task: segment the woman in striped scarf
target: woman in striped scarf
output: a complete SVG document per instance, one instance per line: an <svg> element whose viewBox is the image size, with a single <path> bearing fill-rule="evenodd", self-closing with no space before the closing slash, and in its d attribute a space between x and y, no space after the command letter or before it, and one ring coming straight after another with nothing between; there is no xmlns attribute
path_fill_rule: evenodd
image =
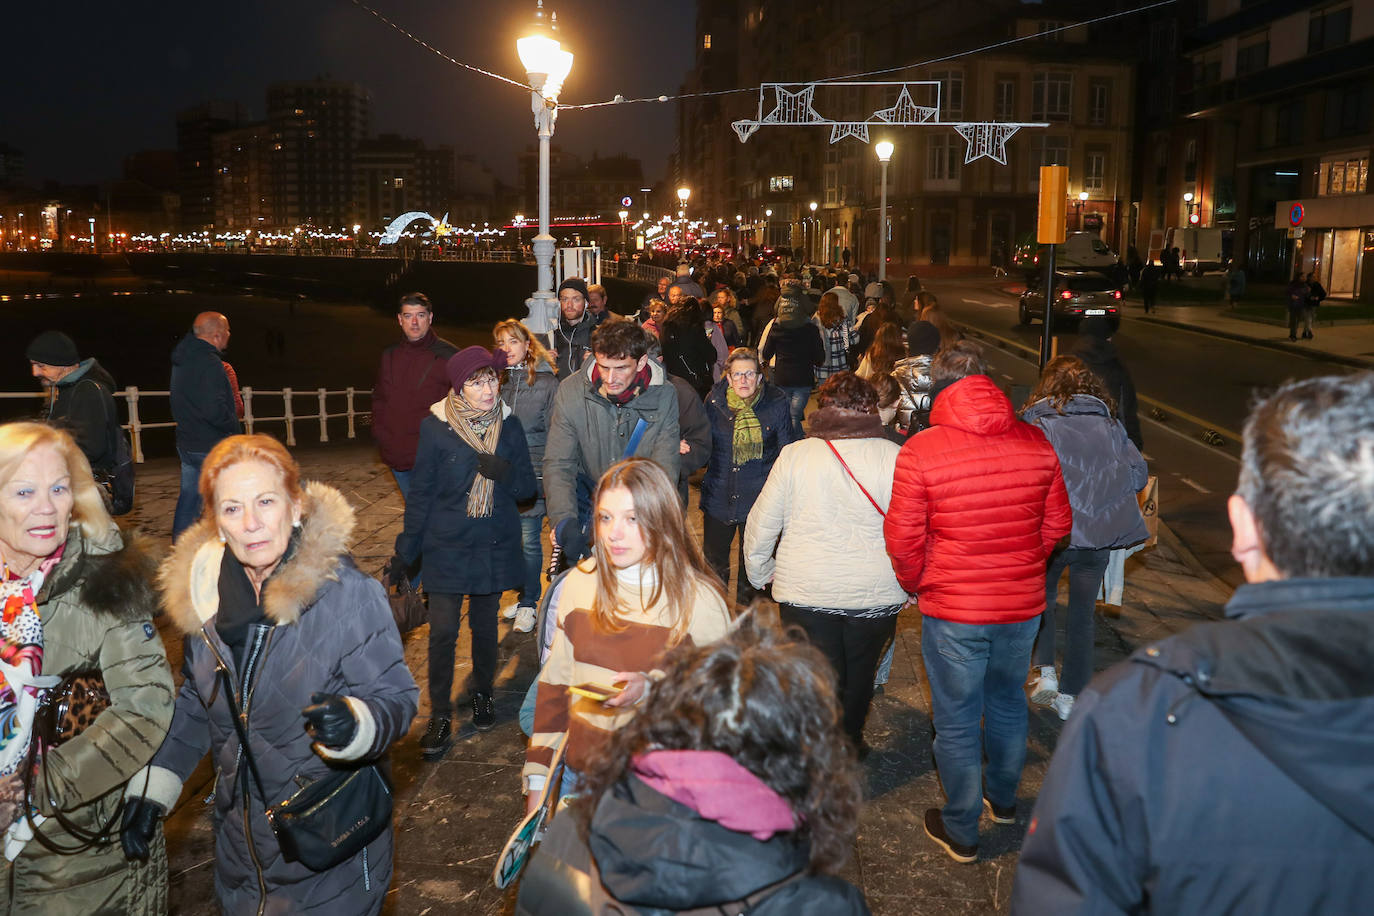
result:
<svg viewBox="0 0 1374 916"><path fill-rule="evenodd" d="M472 724L479 731L489 730L496 723L492 695L497 664L497 611L502 591L520 588L525 578L518 504L535 496L535 478L522 425L499 398L498 370L505 365L505 354L474 345L455 354L446 365L452 389L423 421L402 532L396 543L397 560L405 567L420 566L429 601L430 621L428 666L431 721L420 747L427 760L442 757L451 743L453 660L464 598L468 598L468 621L472 639Z"/></svg>

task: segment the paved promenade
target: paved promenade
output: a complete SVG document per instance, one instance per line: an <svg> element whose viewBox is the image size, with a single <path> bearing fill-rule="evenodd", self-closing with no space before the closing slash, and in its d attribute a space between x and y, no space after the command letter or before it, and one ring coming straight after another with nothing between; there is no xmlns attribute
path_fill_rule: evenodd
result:
<svg viewBox="0 0 1374 916"><path fill-rule="evenodd" d="M868 801L846 876L862 888L875 914L1005 914L1023 832L1062 723L1050 711L1032 706L1029 756L1019 798L1017 824L1006 827L984 823L980 860L974 865L956 865L922 833L923 809L943 802L931 755L930 697L920 660L920 617L912 612L902 616L891 682L875 699L866 734L875 751L864 764ZM429 720L425 684L426 629L417 630L406 640L406 656L421 685L421 709L408 735L394 749L397 849L395 874L387 910L388 914L505 914L513 911L514 896L497 891L489 880L495 856L523 810L518 783L525 742L514 720L523 693L536 673L533 636L516 633L502 620L497 697L498 727L482 736L463 722L453 748L440 763L421 762L417 743ZM1218 615L1227 591L1179 548L1164 525L1159 546L1128 561L1125 604L1118 616L1098 616L1097 665L1100 669L1126 656L1134 647ZM306 477L338 486L359 513L352 551L361 568L375 574L388 557L401 523L402 503L389 474L364 442L297 450ZM219 913L213 897L209 795L212 773L203 763L167 823L171 868L171 913L189 915ZM139 467L139 505L131 520L166 543L177 490L176 461L161 458ZM458 686L467 673L466 629L459 650ZM180 641L165 630L175 669L179 667ZM692 525L699 530L699 513L692 508Z"/></svg>

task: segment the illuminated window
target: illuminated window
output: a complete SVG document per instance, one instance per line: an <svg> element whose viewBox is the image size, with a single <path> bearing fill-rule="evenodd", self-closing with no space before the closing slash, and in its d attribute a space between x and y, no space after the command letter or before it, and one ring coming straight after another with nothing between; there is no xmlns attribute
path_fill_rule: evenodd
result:
<svg viewBox="0 0 1374 916"><path fill-rule="evenodd" d="M1326 160L1320 163L1318 196L1331 196L1366 193L1369 161L1367 156Z"/></svg>
<svg viewBox="0 0 1374 916"><path fill-rule="evenodd" d="M703 37L703 50L710 50L711 46L712 38L710 33L705 33Z"/></svg>
<svg viewBox="0 0 1374 916"><path fill-rule="evenodd" d="M393 179L393 187L397 189L403 188L404 184L404 178L397 177Z"/></svg>
<svg viewBox="0 0 1374 916"><path fill-rule="evenodd" d="M790 175L772 176L769 180L769 190L774 192L778 191L791 190L794 185L794 177Z"/></svg>

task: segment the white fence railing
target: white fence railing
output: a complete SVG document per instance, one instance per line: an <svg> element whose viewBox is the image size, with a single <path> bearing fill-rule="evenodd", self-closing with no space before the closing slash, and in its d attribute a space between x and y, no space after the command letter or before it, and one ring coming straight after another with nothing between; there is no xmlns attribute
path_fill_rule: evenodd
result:
<svg viewBox="0 0 1374 916"><path fill-rule="evenodd" d="M659 278L664 277L673 278L677 275L675 271L651 265L634 263L630 263L624 266L624 275L627 279L656 284Z"/></svg>
<svg viewBox="0 0 1374 916"><path fill-rule="evenodd" d="M359 418L370 418L372 412L357 409L355 401L360 396L371 397L371 389L346 388L342 389L257 389L245 386L240 390L244 405L244 429L252 434L259 425L284 423L286 445L296 446L296 424L318 421L319 441L329 442L328 420L343 418L347 421L347 439L356 438L356 428ZM125 401L129 420L124 426L131 434L134 461L141 463L145 461L142 440L144 430L176 428L173 420L148 422L144 420L142 402L147 399L170 399L170 391L141 390L135 386L129 386L113 395ZM263 398L281 398L281 416L254 414L254 402ZM0 392L0 399L16 400L29 399L45 400L49 395L39 392ZM297 409L299 399L310 399L310 407L303 412ZM343 401L342 409L337 409L340 397ZM330 411L331 400L336 409ZM170 403L166 412L170 415Z"/></svg>

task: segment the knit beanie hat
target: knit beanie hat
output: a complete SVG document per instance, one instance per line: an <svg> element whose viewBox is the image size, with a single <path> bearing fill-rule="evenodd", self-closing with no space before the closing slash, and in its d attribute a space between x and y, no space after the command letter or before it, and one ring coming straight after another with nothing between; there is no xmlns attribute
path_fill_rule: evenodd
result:
<svg viewBox="0 0 1374 916"><path fill-rule="evenodd" d="M934 354L939 348L940 342L940 332L930 321L919 320L912 322L907 331L907 339L908 351L911 356L926 355Z"/></svg>
<svg viewBox="0 0 1374 916"><path fill-rule="evenodd" d="M571 289L580 293L585 301L588 297L588 288L584 280L578 277L570 277L561 284L558 289L559 294L565 289Z"/></svg>
<svg viewBox="0 0 1374 916"><path fill-rule="evenodd" d="M67 335L59 331L51 330L41 333L31 341L26 349L26 357L31 361L51 366L72 366L80 363L80 357L74 341Z"/></svg>
<svg viewBox="0 0 1374 916"><path fill-rule="evenodd" d="M460 351L450 358L446 365L447 376L453 389L460 390L466 381L483 368L490 368L499 373L506 365L506 353L502 350L492 351L480 346L470 346Z"/></svg>

